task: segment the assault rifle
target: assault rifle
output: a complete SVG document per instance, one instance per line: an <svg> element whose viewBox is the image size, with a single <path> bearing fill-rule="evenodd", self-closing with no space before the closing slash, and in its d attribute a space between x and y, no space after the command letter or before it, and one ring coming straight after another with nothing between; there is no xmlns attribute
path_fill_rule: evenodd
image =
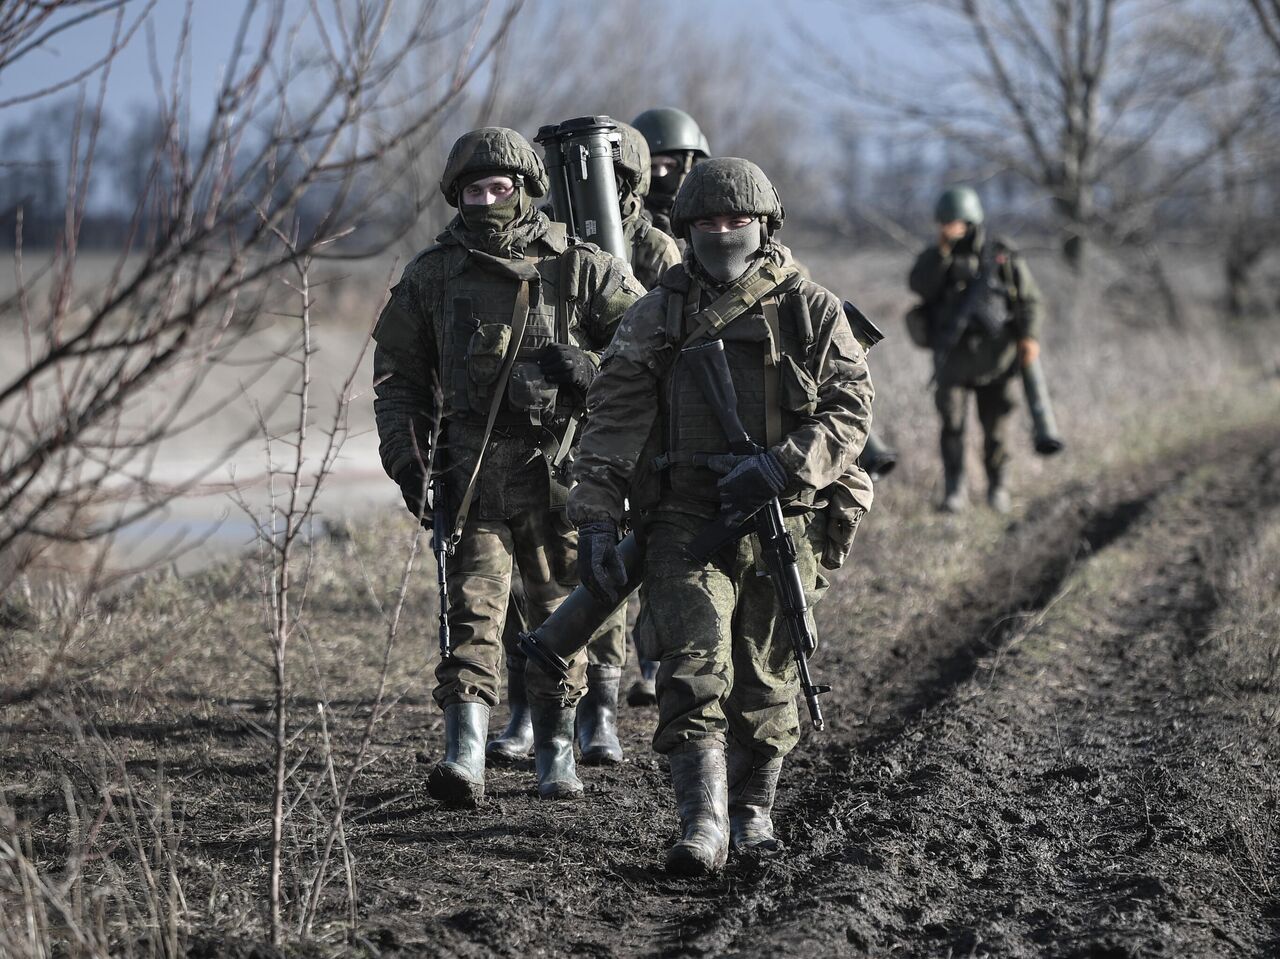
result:
<svg viewBox="0 0 1280 959"><path fill-rule="evenodd" d="M977 272L965 288L958 303L944 316L934 333L933 347L935 362L935 371L940 371L967 331L975 325L987 336L994 339L1001 335L1005 320L992 314L990 275L992 257L989 242L980 256Z"/></svg>
<svg viewBox="0 0 1280 959"><path fill-rule="evenodd" d="M690 554L706 562L720 547L757 531L782 605L814 727L821 730L824 724L818 697L830 688L813 684L807 661L817 645L807 622L807 601L797 572L795 543L785 530L779 502L775 499L751 518L723 513L705 527L688 547ZM605 603L580 584L540 626L521 635L519 645L522 652L549 675L566 682L570 669L569 660L586 647L594 632L639 585L643 575L643 545L634 531L622 538L617 547L626 575L618 604ZM727 412L723 427L727 438L738 440L743 450L750 441L737 414L737 401L720 340L705 345L701 354L682 351L682 357L689 356L698 366L699 382L718 390L721 399L712 403ZM853 304L845 303L844 311L856 338L867 350L884 336Z"/></svg>
<svg viewBox="0 0 1280 959"><path fill-rule="evenodd" d="M765 566L773 583L795 659L802 692L815 730L822 730L825 725L818 696L830 691L830 686L813 684L807 659L816 649L816 639L809 625L807 600L797 565L797 549L793 538L786 527L780 499L773 497L752 515L722 514L723 522L742 536L753 531L758 537ZM739 418L737 397L722 340L715 339L682 350L680 362L688 363L706 399L713 409L729 444L731 453L743 457L759 454L764 449L753 441ZM689 551L696 561L707 562L718 547L715 534L721 523L716 523L701 532L689 546Z"/></svg>

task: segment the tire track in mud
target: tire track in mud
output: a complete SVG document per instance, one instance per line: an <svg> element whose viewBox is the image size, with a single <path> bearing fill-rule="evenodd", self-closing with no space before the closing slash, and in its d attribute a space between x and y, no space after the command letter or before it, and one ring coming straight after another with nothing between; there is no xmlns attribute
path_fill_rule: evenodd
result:
<svg viewBox="0 0 1280 959"><path fill-rule="evenodd" d="M880 663L860 691L888 705L884 717L826 741L810 740L787 770L797 802L781 803L780 822L791 827L792 845L785 858L739 867L738 888L662 942L653 955L820 955L837 954L1118 956L1156 954L1246 954L1247 942L1280 949L1280 905L1275 894L1237 909L1248 890L1232 890L1230 878L1190 890L1161 871L1161 860L1202 859L1201 868L1233 870L1230 827L1211 837L1203 824L1206 777L1190 787L1200 752L1223 744L1188 727L1200 708L1175 675L1152 677L1152 694L1125 672L1127 648L1140 638L1168 667L1212 622L1215 606L1198 545L1209 535L1235 541L1249 537L1252 517L1280 503L1280 463L1272 431L1250 430L1215 439L1207 522L1183 523L1180 493L1202 463L1177 455L1096 487L1055 494L1027 512L1040 518L1011 531L1016 544L906 635L892 660L927 658L928 666L909 675L899 662ZM1146 585L1104 613L1077 648L1055 648L1030 670L1007 662L1044 619L1051 625L1064 587L1076 583L1113 544L1118 549L1167 525L1168 554L1149 557L1159 570ZM1122 853L1151 867L1110 874L1097 856L1083 855L1075 872L1061 864L1086 826L1074 801L1117 809L1127 831L1139 793L1145 819ZM1174 728L1136 722L1113 727L1087 712L1090 702L1166 718ZM1049 762L1027 737L1037 723L1053 732L1061 761ZM1218 714L1218 739L1252 735ZM1264 765L1280 757L1254 741L1252 763ZM1013 586L995 602L981 584L1005 580ZM1146 764L1116 773L1109 753ZM1068 691L1037 696L1035 685L1063 683ZM1009 775L1017 763L1040 762L1039 772ZM1040 902L1034 891L1039 870L1050 877ZM1000 776L983 766L996 752ZM998 701L1004 685L1014 690L1009 703ZM846 670L824 664L824 675L844 675ZM1087 710L1064 721L1057 710ZM1234 805L1248 816L1247 795ZM1003 797L992 783L1016 792ZM1102 829L1092 842L1110 842Z"/></svg>

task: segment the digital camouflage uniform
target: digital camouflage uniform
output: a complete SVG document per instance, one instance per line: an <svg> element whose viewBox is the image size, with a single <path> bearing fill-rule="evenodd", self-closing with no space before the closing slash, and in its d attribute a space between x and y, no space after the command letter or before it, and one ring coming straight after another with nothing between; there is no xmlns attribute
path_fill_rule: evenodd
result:
<svg viewBox="0 0 1280 959"><path fill-rule="evenodd" d="M797 679L789 645L774 636L780 609L769 578L759 575L750 536L703 565L686 556L683 547L719 512L718 474L689 460L690 454L726 452L729 447L713 411L677 354L707 308L726 290L702 270L691 247L680 264L628 311L607 352L589 396L590 417L576 463L568 514L577 527L622 522L627 497L646 545L641 601L651 621L658 658L658 720L654 750L669 755L683 824L687 805L700 803L698 787L679 782L687 757L718 750L720 759L692 774L715 777L728 743L730 772L771 768L766 815L782 758L798 740ZM783 278L714 336L724 341L738 396L738 412L754 440L769 448L788 475L783 504L801 508L854 468L870 424L872 387L863 349L855 339L836 296L796 274L786 248L768 239L758 260L734 285L749 283L768 269ZM700 163L682 189L675 207L679 232L682 204L694 216L735 212L769 214L770 231L781 223L781 205L763 173L746 161L727 158ZM802 515L788 521L797 543L801 576L816 591L820 579ZM708 781L701 792L714 795L715 785Z"/></svg>
<svg viewBox="0 0 1280 959"><path fill-rule="evenodd" d="M992 238L990 254L992 295L1000 301L995 307L1008 317L1000 335L993 338L972 322L943 363L935 368L935 402L941 421L941 451L948 482L948 495L963 488L964 435L970 392L974 393L984 437L984 462L990 490L1003 486L1008 458L1008 435L1014 403L1014 385L1018 375L1017 342L1024 338L1039 339L1043 313L1042 295L1025 262L1008 241ZM931 336L960 301L968 283L977 274L984 251L981 227L976 227L976 244L959 255L945 254L934 244L920 253L909 275L910 289L921 297Z"/></svg>
<svg viewBox="0 0 1280 959"><path fill-rule="evenodd" d="M473 503L449 566L449 616L454 654L437 665L435 699L447 711L456 704L496 705L513 558L520 569L530 625L538 625L573 588L577 539L562 510L568 493L563 472L553 464L570 417L583 414L582 398L548 380L539 368L538 353L550 343L567 343L597 354L607 345L626 307L642 293L625 265L592 245L571 243L564 229L526 202L511 228L495 234L470 230L460 216L407 266L375 328L375 411L383 466L393 478L418 458L427 459L439 379L444 437L432 467L444 477L452 516L474 469L519 302L527 302L528 323L483 460ZM455 205L463 173L523 172L528 195L540 196L533 171L546 177L532 148L515 132L488 127L458 141L475 153L459 173L448 168L441 188ZM585 672L585 657L574 666L579 677Z"/></svg>

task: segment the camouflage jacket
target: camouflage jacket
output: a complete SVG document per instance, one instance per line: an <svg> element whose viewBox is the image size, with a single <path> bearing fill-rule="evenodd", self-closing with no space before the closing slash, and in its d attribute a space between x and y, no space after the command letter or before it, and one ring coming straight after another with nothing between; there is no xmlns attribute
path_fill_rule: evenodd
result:
<svg viewBox="0 0 1280 959"><path fill-rule="evenodd" d="M457 220L409 264L393 290L374 331L374 407L383 467L392 478L420 455L427 462L433 421L441 413L445 439L432 467L450 476L449 493L459 498L478 456L485 417L462 407L443 367L450 308L445 294L451 282L463 281L514 306L518 281L493 270L506 262L516 267L540 257L540 290L534 298L565 306L571 342L598 355L607 346L626 308L643 293L625 264L590 244L572 244L561 225L551 222L541 213L532 213L527 228L510 250L520 255L512 259L492 257L469 246ZM564 490L548 467L548 450L556 445L552 424L511 427L500 420L489 443L472 514L487 519L504 519L528 509L563 504Z"/></svg>
<svg viewBox="0 0 1280 959"><path fill-rule="evenodd" d="M666 270L680 262L681 254L676 241L655 226L651 217L637 198L632 209L624 209L622 222L624 237L630 246L631 266L638 281L647 291L656 286Z"/></svg>
<svg viewBox="0 0 1280 959"><path fill-rule="evenodd" d="M577 525L598 520L622 520L626 498L641 511L657 508L711 516L717 505L679 499L657 473L655 459L665 452L670 429L671 381L681 343L673 341L667 330L670 297L684 297L690 287L691 255L687 254L683 263L668 271L659 285L627 310L588 396L589 419L574 468L575 485L569 497L569 519ZM853 335L837 298L820 286L793 274L777 288L778 312L784 323L798 313L806 314L813 337L796 362L812 379L811 407L772 449L788 473L789 486L783 498L808 500L846 474L861 451L870 426L873 391L864 351ZM730 323L717 335L724 338L737 324L759 319L760 304ZM784 247L775 246L780 262L789 266L790 256ZM700 302L705 307L714 296L708 292Z"/></svg>
<svg viewBox="0 0 1280 959"><path fill-rule="evenodd" d="M1042 295L1024 260L1007 240L997 238L987 241L992 244L993 289L1003 291L1009 317L1001 336L992 338L972 324L935 374L942 385L981 385L996 379L1010 369L1016 359L1016 341L1021 338L1039 339L1044 313ZM938 329L948 312L957 308L970 278L978 272L981 250L958 258L944 253L935 245L930 245L918 257L908 277L911 290L921 297L932 332Z"/></svg>

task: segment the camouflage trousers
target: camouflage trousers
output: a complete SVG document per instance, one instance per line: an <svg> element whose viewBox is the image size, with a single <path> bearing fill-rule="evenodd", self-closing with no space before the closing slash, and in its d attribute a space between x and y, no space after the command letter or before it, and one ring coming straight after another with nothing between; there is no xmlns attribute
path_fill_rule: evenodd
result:
<svg viewBox="0 0 1280 959"><path fill-rule="evenodd" d="M770 578L758 575L750 536L723 550L711 564L699 565L683 551L707 520L673 512L653 512L645 520L646 556L641 602L660 667L657 675L658 723L653 742L655 752L668 753L687 742L708 741L726 744L730 739L753 752L758 764L786 755L797 744L799 729L796 702L798 683L791 647L779 625L781 612ZM788 524L797 545L801 580L817 589L819 581L816 560L800 519L789 519Z"/></svg>
<svg viewBox="0 0 1280 959"><path fill-rule="evenodd" d="M462 702L483 702L494 707L499 701L500 668L505 652L518 653L514 646L519 631L507 627L514 562L519 571L529 628L535 627L555 610L576 584L577 535L560 510L529 510L507 520L469 519L450 562L448 595L453 655L437 664L434 698L441 707ZM546 695L573 705L585 690L586 654L582 652L572 663L572 674L565 688L548 690ZM529 682L547 686L546 677L536 668L528 671Z"/></svg>
<svg viewBox="0 0 1280 959"><path fill-rule="evenodd" d="M938 383L935 394L935 405L941 419L941 455L948 474L961 475L964 468L964 441L970 392L976 397L978 416L984 435L983 460L988 479L994 481L1001 476L1009 460L1008 441L1012 413L1014 409L1013 384L1018 371L1014 366L991 382L977 386Z"/></svg>

